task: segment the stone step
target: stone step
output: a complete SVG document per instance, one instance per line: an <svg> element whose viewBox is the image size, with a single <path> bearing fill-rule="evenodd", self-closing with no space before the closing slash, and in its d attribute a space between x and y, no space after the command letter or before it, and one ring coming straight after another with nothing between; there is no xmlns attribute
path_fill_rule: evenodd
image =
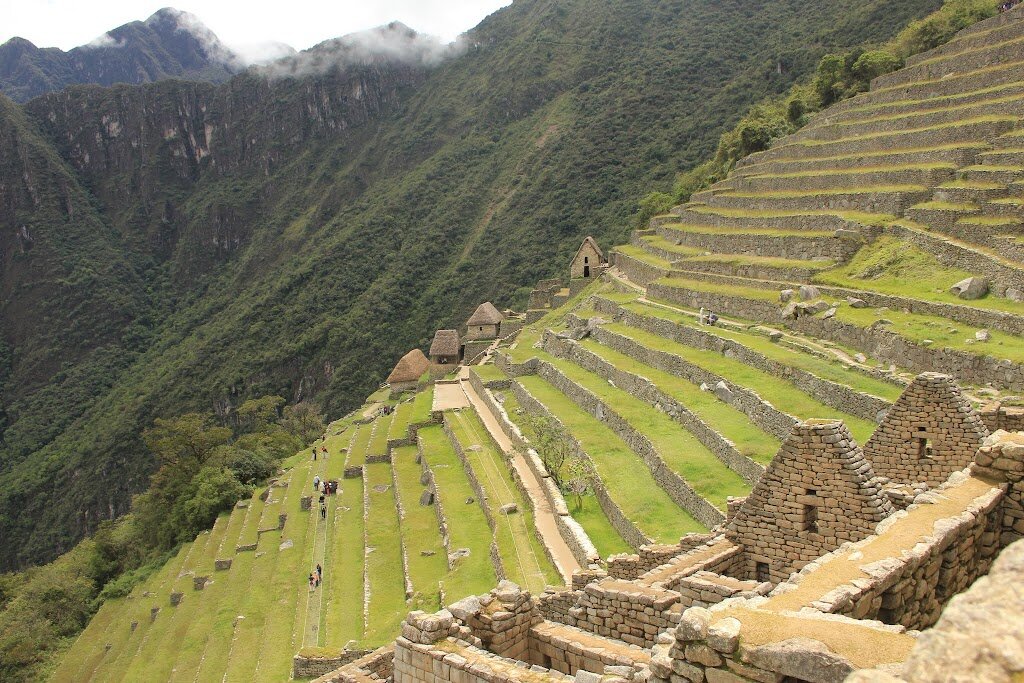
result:
<svg viewBox="0 0 1024 683"><path fill-rule="evenodd" d="M682 211L675 220L663 224L680 223L690 225L701 225L718 228L724 228L795 231L800 230L824 232L833 232L839 230L856 230L861 227L858 223L835 212L822 211L804 212L797 211L781 212L760 212L744 211L734 212L704 205L696 209Z"/></svg>
<svg viewBox="0 0 1024 683"><path fill-rule="evenodd" d="M1024 25L1020 22L1021 17L1017 9L1013 11L1001 14L973 25L967 29L958 33L952 40L943 45L928 51L911 56L906 59L906 66L909 67L939 57L947 57L983 47L987 45L998 43L1024 34ZM988 23L996 19L1000 20L993 25Z"/></svg>
<svg viewBox="0 0 1024 683"><path fill-rule="evenodd" d="M910 185L875 188L867 187L858 190L819 191L809 190L797 192L772 194L766 193L753 194L729 192L715 195L708 200L709 206L738 209L773 210L804 210L827 209L845 211L858 211L877 214L900 215L909 207L927 199L932 193L928 187Z"/></svg>
<svg viewBox="0 0 1024 683"><path fill-rule="evenodd" d="M1024 198L1016 197L1004 197L994 200L988 201L981 205L981 215L988 216L1015 216L1024 218Z"/></svg>
<svg viewBox="0 0 1024 683"><path fill-rule="evenodd" d="M1012 130L1018 125L1018 119L1014 117L968 120L938 126L894 131L881 131L874 134L820 142L807 140L790 143L788 138L784 138L779 145L761 153L760 161L817 158L832 156L846 156L862 153L891 151L892 149L926 147L972 142L984 143Z"/></svg>
<svg viewBox="0 0 1024 683"><path fill-rule="evenodd" d="M970 182L987 183L991 184L1008 185L1024 178L1024 167L1012 165L996 165L987 163L983 165L977 165L961 168L956 174L961 178Z"/></svg>
<svg viewBox="0 0 1024 683"><path fill-rule="evenodd" d="M818 262L790 259L783 259L759 256L750 256L742 254L719 254L705 256L684 258L674 262L674 270L686 273L709 273L757 279L782 280L790 282L806 283L819 273L835 266L835 262L828 260Z"/></svg>
<svg viewBox="0 0 1024 683"><path fill-rule="evenodd" d="M981 147L976 143L964 147L946 146L918 149L908 148L856 154L845 156L755 162L749 161L754 155L740 161L733 172L733 177L766 174L777 174L828 171L838 166L844 168L871 167L906 165L946 165L957 168L974 163L980 153L986 153L987 146Z"/></svg>
<svg viewBox="0 0 1024 683"><path fill-rule="evenodd" d="M831 190L872 186L891 186L910 185L933 186L951 179L954 175L954 168L925 168L906 166L899 166L894 168L876 167L850 167L837 170L804 172L797 174L781 174L751 175L734 179L734 185L736 192L768 192L807 191L815 189Z"/></svg>
<svg viewBox="0 0 1024 683"><path fill-rule="evenodd" d="M1022 92L1010 97L1005 95L969 103L955 102L943 107L930 106L926 103L907 103L901 110L890 112L861 111L859 117L855 111L843 116L834 116L820 121L816 120L791 136L792 140L814 139L823 140L846 138L883 131L892 132L941 125L993 115L1013 115L1020 111L1020 107L1024 99L1024 88Z"/></svg>
<svg viewBox="0 0 1024 683"><path fill-rule="evenodd" d="M911 220L944 232L949 229L960 219L969 215L980 214L980 207L974 204L959 204L936 202L923 203L907 209L904 215Z"/></svg>
<svg viewBox="0 0 1024 683"><path fill-rule="evenodd" d="M976 156L976 164L991 165L1024 166L1024 147L1019 148L1007 148L981 152ZM1018 141L1024 144L1024 138Z"/></svg>
<svg viewBox="0 0 1024 683"><path fill-rule="evenodd" d="M1007 189L1005 185L962 181L958 181L936 187L933 196L933 201L958 204L975 204L980 205L994 199L1007 196Z"/></svg>
<svg viewBox="0 0 1024 683"><path fill-rule="evenodd" d="M850 108L859 106L956 96L977 91L1022 82L1018 63L995 65L972 71L879 89L873 89L854 101L850 101Z"/></svg>
<svg viewBox="0 0 1024 683"><path fill-rule="evenodd" d="M802 231L760 231L753 229L746 231L735 229L700 226L675 225L659 227L659 234L670 242L714 253L735 254L752 254L792 259L828 259L839 262L846 260L859 249L863 242L858 238L839 238L827 233L810 233Z"/></svg>
<svg viewBox="0 0 1024 683"><path fill-rule="evenodd" d="M941 55L917 63L894 72L877 77L871 83L871 89L883 89L973 71L990 66L1024 61L1024 36L1019 34L1000 42L992 43L987 42L974 49L957 54L945 56Z"/></svg>

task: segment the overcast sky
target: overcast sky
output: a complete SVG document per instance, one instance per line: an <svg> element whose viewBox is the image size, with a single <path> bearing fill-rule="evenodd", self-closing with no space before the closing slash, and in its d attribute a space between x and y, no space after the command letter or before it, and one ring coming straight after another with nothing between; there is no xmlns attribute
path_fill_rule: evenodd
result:
<svg viewBox="0 0 1024 683"><path fill-rule="evenodd" d="M181 0L177 2L138 0L0 0L0 44L13 36L24 37L40 47L59 47L66 50L89 42L111 29L134 20L145 19L161 7L170 6L195 14L228 45L233 47L278 40L301 50L327 39L397 20L418 31L432 34L449 41L501 7L511 4L511 0L220 0Z"/></svg>

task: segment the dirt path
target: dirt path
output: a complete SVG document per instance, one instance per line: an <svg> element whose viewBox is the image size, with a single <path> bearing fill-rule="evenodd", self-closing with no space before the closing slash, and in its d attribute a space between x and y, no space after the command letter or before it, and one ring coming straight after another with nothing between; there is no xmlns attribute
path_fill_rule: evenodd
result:
<svg viewBox="0 0 1024 683"><path fill-rule="evenodd" d="M434 385L434 393L432 410L437 411L451 410L469 407L469 404L466 395L462 390L460 382L455 382L443 383L439 382Z"/></svg>
<svg viewBox="0 0 1024 683"><path fill-rule="evenodd" d="M571 576L580 566L559 532L552 509L537 478L525 459L514 447L471 384L467 380L460 383L466 398L475 410L493 439L507 456L518 474L533 504L535 524L552 554L556 568L567 584L571 581Z"/></svg>

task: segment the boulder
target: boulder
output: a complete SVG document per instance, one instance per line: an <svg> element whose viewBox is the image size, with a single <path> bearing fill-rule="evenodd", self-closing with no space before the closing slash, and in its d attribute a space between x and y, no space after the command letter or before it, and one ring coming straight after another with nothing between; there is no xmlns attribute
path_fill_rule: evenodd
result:
<svg viewBox="0 0 1024 683"><path fill-rule="evenodd" d="M780 302L785 303L790 302L793 298L795 293L793 289L786 289L780 291Z"/></svg>
<svg viewBox="0 0 1024 683"><path fill-rule="evenodd" d="M867 302L862 299L855 297L850 296L846 298L846 299L851 308L860 309L867 308L868 306Z"/></svg>
<svg viewBox="0 0 1024 683"><path fill-rule="evenodd" d="M420 506L431 506L434 502L434 494L432 490L426 489L421 494L419 501Z"/></svg>
<svg viewBox="0 0 1024 683"><path fill-rule="evenodd" d="M800 300L805 302L819 298L821 296L818 288L813 285L805 284L800 286L799 291Z"/></svg>
<svg viewBox="0 0 1024 683"><path fill-rule="evenodd" d="M803 637L797 637L748 649L744 653L744 661L760 668L800 680L816 683L840 683L855 669L849 661L833 652L823 642Z"/></svg>
<svg viewBox="0 0 1024 683"><path fill-rule="evenodd" d="M795 319L799 316L799 311L802 311L802 307L800 304L791 301L781 310L781 317L784 319Z"/></svg>
<svg viewBox="0 0 1024 683"><path fill-rule="evenodd" d="M867 362L867 357L862 353L857 353L854 355L854 359L859 363L863 364Z"/></svg>
<svg viewBox="0 0 1024 683"><path fill-rule="evenodd" d="M518 512L518 506L514 503L508 503L500 506L499 511L501 514L506 515L513 514Z"/></svg>
<svg viewBox="0 0 1024 683"><path fill-rule="evenodd" d="M837 311L836 307L833 306L828 308L824 313L822 317L825 319L828 319L834 317Z"/></svg>
<svg viewBox="0 0 1024 683"><path fill-rule="evenodd" d="M987 279L978 277L969 277L953 285L949 291L962 299L969 300L979 299L987 294L989 290L989 283Z"/></svg>
<svg viewBox="0 0 1024 683"><path fill-rule="evenodd" d="M808 304L804 306L805 311L815 315L823 312L829 309L830 305L826 302L822 300L818 300L811 304Z"/></svg>
<svg viewBox="0 0 1024 683"><path fill-rule="evenodd" d="M978 341L986 342L990 340L990 332L986 329L979 329L975 334L975 339Z"/></svg>
<svg viewBox="0 0 1024 683"><path fill-rule="evenodd" d="M717 398L722 401L730 404L734 396L732 390L728 387L724 381L719 381L714 388L714 392Z"/></svg>

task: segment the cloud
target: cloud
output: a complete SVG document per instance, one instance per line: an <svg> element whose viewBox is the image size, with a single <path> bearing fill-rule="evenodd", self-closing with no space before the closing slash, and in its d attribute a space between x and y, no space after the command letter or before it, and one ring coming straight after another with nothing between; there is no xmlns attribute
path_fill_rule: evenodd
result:
<svg viewBox="0 0 1024 683"><path fill-rule="evenodd" d="M81 47L89 49L90 48L119 48L125 46L125 41L116 39L109 32L100 35Z"/></svg>
<svg viewBox="0 0 1024 683"><path fill-rule="evenodd" d="M296 49L282 42L265 41L267 42L251 43L231 46L231 48L245 66L265 65L278 60L296 55Z"/></svg>
<svg viewBox="0 0 1024 683"><path fill-rule="evenodd" d="M272 77L299 77L327 72L333 69L355 64L366 64L382 62L402 63L418 66L433 66L446 59L459 55L465 50L466 42L462 37L448 44L434 36L418 33L400 22L392 22L386 25L325 41L309 49L259 68L260 72Z"/></svg>

